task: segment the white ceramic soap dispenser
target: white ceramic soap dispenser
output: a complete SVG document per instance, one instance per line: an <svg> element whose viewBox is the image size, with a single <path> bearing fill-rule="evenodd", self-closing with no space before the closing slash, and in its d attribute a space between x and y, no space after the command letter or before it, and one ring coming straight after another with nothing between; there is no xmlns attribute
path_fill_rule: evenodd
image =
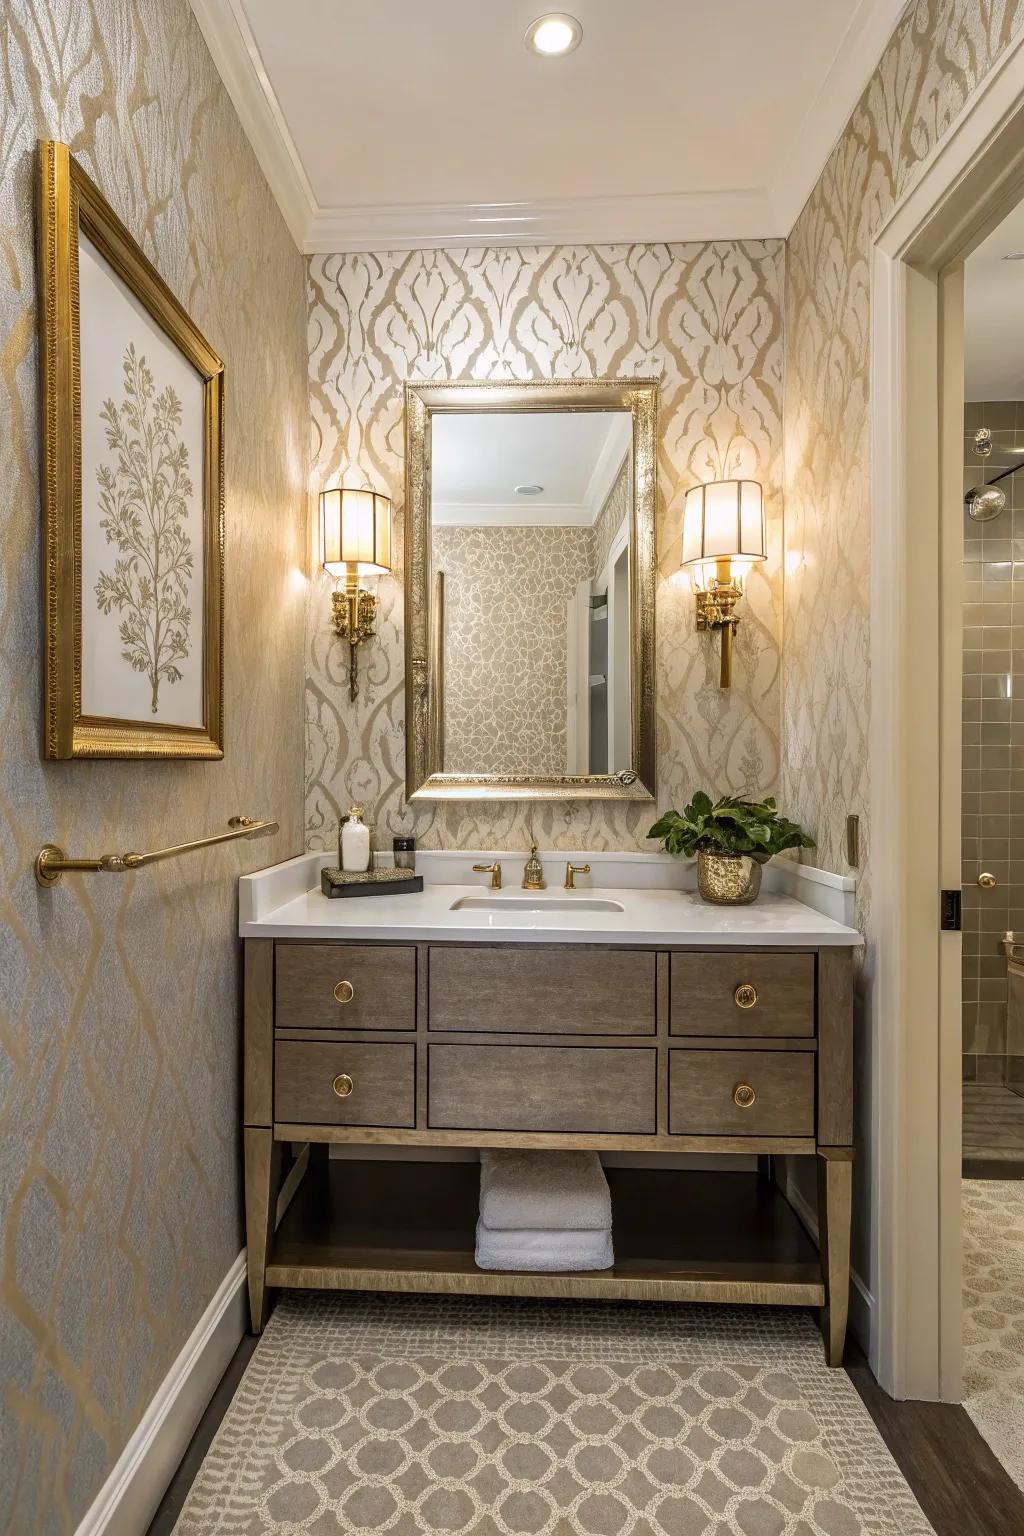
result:
<svg viewBox="0 0 1024 1536"><path fill-rule="evenodd" d="M362 872L369 869L370 861L370 838L369 829L362 820L363 806L352 806L342 827L341 840L341 862L343 870L347 872Z"/></svg>

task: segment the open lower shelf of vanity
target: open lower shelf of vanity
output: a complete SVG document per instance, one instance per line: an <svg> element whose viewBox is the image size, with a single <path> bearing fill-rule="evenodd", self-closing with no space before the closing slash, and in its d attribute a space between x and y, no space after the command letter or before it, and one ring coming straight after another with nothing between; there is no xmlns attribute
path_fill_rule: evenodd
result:
<svg viewBox="0 0 1024 1536"><path fill-rule="evenodd" d="M268 1286L333 1289L820 1306L826 1300L818 1251L775 1186L751 1173L666 1171L645 1168L609 1169L616 1261L614 1269L571 1274L482 1271L473 1261L479 1187L478 1164L322 1159L312 1164L275 1234L266 1272Z"/></svg>

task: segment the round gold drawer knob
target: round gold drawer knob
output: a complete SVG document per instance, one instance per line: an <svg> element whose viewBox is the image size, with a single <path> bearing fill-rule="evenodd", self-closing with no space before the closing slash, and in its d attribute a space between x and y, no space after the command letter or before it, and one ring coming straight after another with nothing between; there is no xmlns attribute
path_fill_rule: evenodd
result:
<svg viewBox="0 0 1024 1536"><path fill-rule="evenodd" d="M737 1107L744 1109L749 1109L754 1105L756 1098L755 1090L749 1084L741 1083L734 1088L733 1095L733 1100Z"/></svg>
<svg viewBox="0 0 1024 1536"><path fill-rule="evenodd" d="M340 1073L334 1078L332 1086L334 1094L338 1097L343 1099L349 1097L353 1091L354 1085L352 1077L344 1073Z"/></svg>
<svg viewBox="0 0 1024 1536"><path fill-rule="evenodd" d="M352 1001L354 997L354 986L349 980L342 980L337 983L334 989L334 997L339 1004L346 1004Z"/></svg>
<svg viewBox="0 0 1024 1536"><path fill-rule="evenodd" d="M734 993L734 1001L739 1008L746 1010L754 1007L758 1000L758 994L756 988L751 984L745 983L737 986Z"/></svg>

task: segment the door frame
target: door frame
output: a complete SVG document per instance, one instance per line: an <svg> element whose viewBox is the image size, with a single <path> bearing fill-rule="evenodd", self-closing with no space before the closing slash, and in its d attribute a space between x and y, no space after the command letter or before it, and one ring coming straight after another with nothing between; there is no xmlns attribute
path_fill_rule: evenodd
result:
<svg viewBox="0 0 1024 1536"><path fill-rule="evenodd" d="M871 593L870 822L873 878L867 938L867 990L872 1059L872 1139L876 1160L870 1191L875 1308L869 1350L872 1368L892 1396L957 1401L961 1395L961 938L939 930L939 890L960 887L960 836L963 357L963 260L1024 193L1024 33L1019 33L998 60L874 238L871 271Z"/></svg>

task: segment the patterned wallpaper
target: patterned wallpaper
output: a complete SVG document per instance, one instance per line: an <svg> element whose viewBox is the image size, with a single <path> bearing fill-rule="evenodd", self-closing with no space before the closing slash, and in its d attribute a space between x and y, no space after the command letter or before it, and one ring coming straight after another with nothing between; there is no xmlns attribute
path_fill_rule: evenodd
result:
<svg viewBox="0 0 1024 1536"><path fill-rule="evenodd" d="M432 527L433 570L445 572L445 677L444 698L445 764L448 772L558 774L567 772L567 727L568 603L580 581L591 577L594 559L594 531L591 527L453 526Z"/></svg>
<svg viewBox="0 0 1024 1536"><path fill-rule="evenodd" d="M816 864L845 873L844 822L848 811L860 815L865 859L857 892L863 920L870 900L870 851L868 758L870 513L868 420L871 239L1024 18L1024 0L916 0L905 12L789 238L786 275L786 583L781 775L783 800L788 812L817 830Z"/></svg>
<svg viewBox="0 0 1024 1536"><path fill-rule="evenodd" d="M380 579L379 637L360 651L361 693L353 705L347 690L348 650L330 630L329 578L314 582L306 644L306 836L309 847L332 847L339 813L353 798L366 804L380 846L397 830L415 830L423 846L527 849L532 837L551 848L643 847L656 808L589 802L538 805L469 803L411 808L404 803L404 709L402 585L403 431L402 383L407 379L558 378L645 375L660 376L657 656L658 803L667 807L700 785L736 791L776 789L779 770L779 645L781 624L782 320L783 243L774 241L318 255L309 259L309 323L314 485L373 482L395 499L397 560L393 577ZM691 483L727 474L751 475L765 483L770 562L752 573L738 636L735 681L729 693L718 690L717 638L694 632L692 592L678 568L682 497Z"/></svg>
<svg viewBox="0 0 1024 1536"><path fill-rule="evenodd" d="M0 658L0 1358L0 1529L15 1536L73 1532L242 1243L238 1165L239 998L236 876L301 848L301 674L308 441L304 268L268 192L185 0L6 0L0 30L3 88L0 92ZM226 760L209 765L40 762L39 575L40 564L33 217L36 136L67 140L226 362ZM86 853L156 846L219 829L237 811L277 816L280 834L125 876L73 875L48 893L35 887L31 861L44 840Z"/></svg>

